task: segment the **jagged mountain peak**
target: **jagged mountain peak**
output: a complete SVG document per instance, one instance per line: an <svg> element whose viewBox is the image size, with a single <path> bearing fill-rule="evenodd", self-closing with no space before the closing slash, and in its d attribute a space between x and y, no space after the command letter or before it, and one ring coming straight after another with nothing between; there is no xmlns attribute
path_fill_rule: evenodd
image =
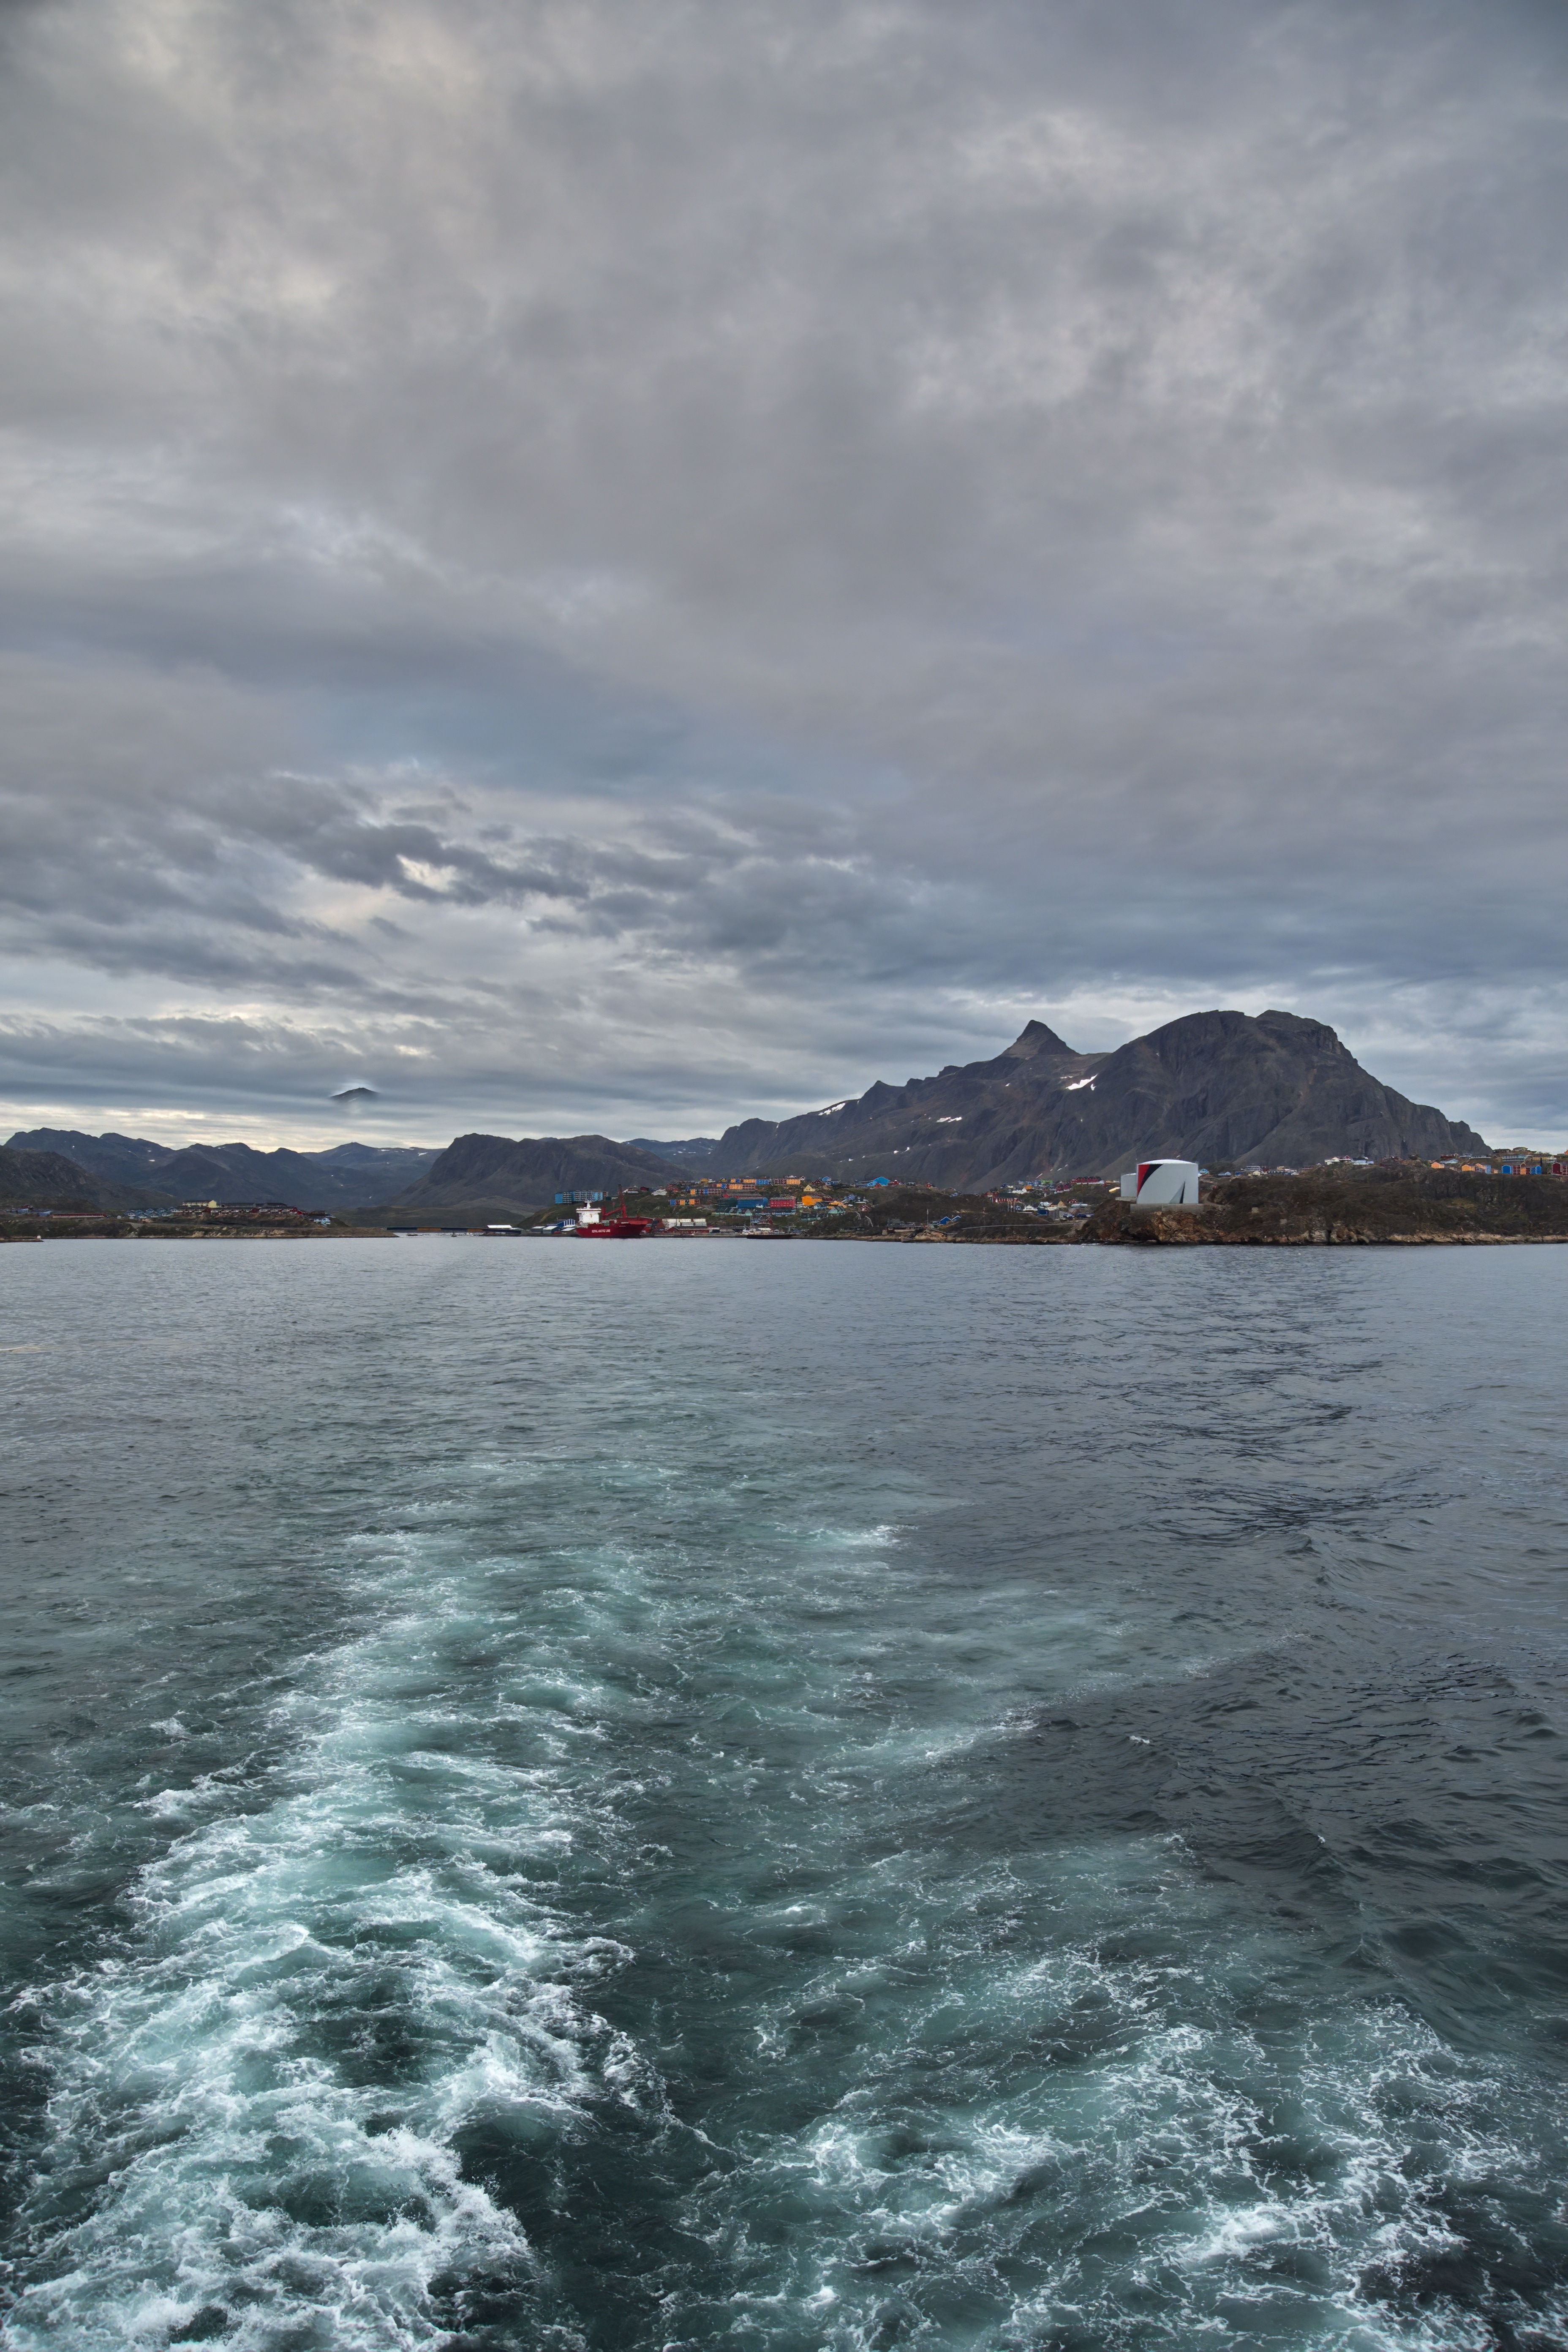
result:
<svg viewBox="0 0 1568 2352"><path fill-rule="evenodd" d="M1037 1019L1031 1019L1015 1040L996 1060L1029 1060L1042 1055L1075 1056L1075 1051L1044 1023Z"/></svg>

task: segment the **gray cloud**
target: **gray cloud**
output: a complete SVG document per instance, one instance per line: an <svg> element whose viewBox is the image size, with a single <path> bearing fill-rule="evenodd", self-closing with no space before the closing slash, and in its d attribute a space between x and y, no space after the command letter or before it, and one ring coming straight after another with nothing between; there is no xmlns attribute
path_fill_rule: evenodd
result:
<svg viewBox="0 0 1568 2352"><path fill-rule="evenodd" d="M1336 1021L1381 1076L1484 1127L1568 1134L1555 920L1563 890L1564 205L1568 30L1556 12L1521 5L934 5L460 0L60 0L7 16L0 47L0 476L16 525L0 561L0 941L13 1015L0 1045L8 1103L229 1119L302 1136L333 1087L369 1078L385 1127L676 1125L799 1105L993 1046L1036 1010L1091 1045L1202 1002L1281 1003Z"/></svg>

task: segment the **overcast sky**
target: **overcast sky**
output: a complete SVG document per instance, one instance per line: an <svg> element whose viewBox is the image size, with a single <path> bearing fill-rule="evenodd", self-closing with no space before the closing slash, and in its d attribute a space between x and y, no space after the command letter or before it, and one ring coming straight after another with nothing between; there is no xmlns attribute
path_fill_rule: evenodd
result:
<svg viewBox="0 0 1568 2352"><path fill-rule="evenodd" d="M4 383L0 674L0 1108L11 1122L324 1143L347 1134L334 1089L378 1089L353 1133L438 1143L460 1129L688 1135L997 1051L1034 1014L1093 1050L1196 1008L1279 1006L1331 1022L1376 1075L1503 1139L1568 1138L1564 665L1568 8L1514 0L13 0L0 6L0 376Z"/></svg>

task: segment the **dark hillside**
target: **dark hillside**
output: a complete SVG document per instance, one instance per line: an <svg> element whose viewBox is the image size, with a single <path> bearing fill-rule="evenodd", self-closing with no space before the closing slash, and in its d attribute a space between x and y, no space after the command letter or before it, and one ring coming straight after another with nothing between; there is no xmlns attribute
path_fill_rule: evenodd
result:
<svg viewBox="0 0 1568 2352"><path fill-rule="evenodd" d="M520 1139L474 1134L458 1137L426 1175L387 1204L385 1213L415 1221L449 1216L479 1221L506 1219L552 1203L557 1191L633 1191L642 1184L662 1186L683 1179L685 1171L654 1155L597 1135Z"/></svg>
<svg viewBox="0 0 1568 2352"><path fill-rule="evenodd" d="M667 1141L647 1138L629 1138L626 1148L645 1151L667 1162L673 1162L687 1170L706 1172L710 1170L719 1139L710 1135Z"/></svg>
<svg viewBox="0 0 1568 2352"><path fill-rule="evenodd" d="M1074 1238L1075 1228L1052 1224L1032 1213L978 1194L958 1192L944 1194L923 1191L912 1192L891 1191L873 1195L867 1220L873 1231L902 1230L923 1238L967 1242L1006 1242L1054 1244Z"/></svg>
<svg viewBox="0 0 1568 2352"><path fill-rule="evenodd" d="M1088 1086L1106 1056L1077 1055L1042 1023L1032 1022L1003 1053L984 1062L946 1067L934 1076L908 1078L900 1087L878 1081L862 1096L777 1124L752 1119L725 1131L703 1172L718 1175L761 1173L836 1176L850 1181L879 1175L931 1184L976 1188L1037 1172L1050 1146L1042 1123L1042 1107L1057 1106Z"/></svg>
<svg viewBox="0 0 1568 2352"><path fill-rule="evenodd" d="M146 1205L150 1195L140 1190L91 1179L76 1161L54 1151L22 1150L0 1146L0 1202L38 1204L48 1207L117 1210Z"/></svg>

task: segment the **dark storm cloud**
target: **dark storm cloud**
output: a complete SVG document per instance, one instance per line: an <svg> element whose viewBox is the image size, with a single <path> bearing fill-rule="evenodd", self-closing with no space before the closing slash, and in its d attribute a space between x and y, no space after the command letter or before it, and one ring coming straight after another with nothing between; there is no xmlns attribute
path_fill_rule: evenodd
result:
<svg viewBox="0 0 1568 2352"><path fill-rule="evenodd" d="M400 0L66 0L0 20L0 477L16 524L0 562L0 793L14 1087L70 1099L247 1105L275 1119L385 1063L384 1117L450 1124L687 1120L804 1101L995 1045L1032 1010L1094 1045L1200 1002L1282 1003L1337 1021L1381 1075L1479 1121L1568 1130L1561 1061L1563 488L1568 37L1557 12L1517 5L814 5Z"/></svg>

